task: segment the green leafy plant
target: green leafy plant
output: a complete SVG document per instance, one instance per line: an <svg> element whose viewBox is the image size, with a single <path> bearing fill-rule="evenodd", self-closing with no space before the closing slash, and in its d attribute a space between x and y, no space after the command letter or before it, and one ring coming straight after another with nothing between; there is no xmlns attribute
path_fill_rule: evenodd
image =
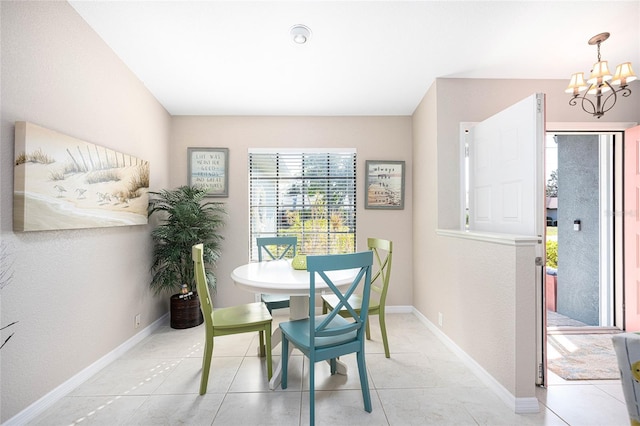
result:
<svg viewBox="0 0 640 426"><path fill-rule="evenodd" d="M204 248L203 254L210 291L215 291L216 279L212 271L221 253L221 245L223 238L219 231L224 225L226 213L223 203L203 201L207 192L206 188L194 186L182 186L176 189L149 192L150 198L148 212L149 217L158 214L161 218L160 223L151 233L153 243L151 288L155 290L156 294L166 291L180 290L182 284L186 284L190 291L195 291L194 267L192 257L192 246L203 242Z"/></svg>
<svg viewBox="0 0 640 426"><path fill-rule="evenodd" d="M558 245L557 241L553 240L546 240L546 248L547 266L552 268L557 269L558 255Z"/></svg>

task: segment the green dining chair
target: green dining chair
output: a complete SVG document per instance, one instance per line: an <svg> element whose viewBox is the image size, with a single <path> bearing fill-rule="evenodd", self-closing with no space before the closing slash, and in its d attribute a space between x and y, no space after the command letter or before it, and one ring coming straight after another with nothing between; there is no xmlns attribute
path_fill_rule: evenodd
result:
<svg viewBox="0 0 640 426"><path fill-rule="evenodd" d="M279 327L282 332L282 389L287 389L288 352L290 343L301 351L309 360L310 425L314 425L315 417L315 362L329 360L332 376L336 371L336 358L354 352L356 356L365 411L372 412L365 359L364 333L368 309L369 294L371 286L371 269L373 262L373 252L367 251L358 253L311 256L307 256L307 267L310 277L310 297L313 301L316 293L316 281L324 281L328 287L339 299L336 309L325 315L316 317L314 304L310 303L310 318L280 323ZM357 273L346 291L342 292L329 277L331 271L357 269ZM349 304L350 297L357 289L363 296L363 302L358 312ZM337 314L343 308L349 315L349 320Z"/></svg>
<svg viewBox="0 0 640 426"><path fill-rule="evenodd" d="M265 260L276 260L288 257L292 258L296 255L297 237L260 237L256 239L258 251L258 259L261 263L264 259L263 252L269 257ZM288 308L290 305L290 298L286 295L262 294L261 299L265 304L270 313L275 309Z"/></svg>
<svg viewBox="0 0 640 426"><path fill-rule="evenodd" d="M385 310L386 300L390 277L392 260L393 244L391 241L377 238L368 238L368 248L373 251L376 261L376 271L372 279L371 292L371 299L369 302L369 316L374 315L378 315L379 321L386 358L390 358L390 353L386 329L385 316ZM323 308L323 314L338 307L339 300L335 295L328 294L322 296ZM362 304L362 297L359 295L352 295L349 302L354 309L358 310ZM371 341L370 332L370 322L367 318L366 329L366 338ZM347 316L350 314L342 308L339 315Z"/></svg>
<svg viewBox="0 0 640 426"><path fill-rule="evenodd" d="M261 338L266 338L266 360L268 381L272 376L271 337L272 329L272 317L262 302L258 302L213 310L212 302L206 279L203 257L203 244L193 245L192 256L194 262L197 291L205 322L205 340L200 389L200 396L206 393L215 337L227 335L258 331Z"/></svg>

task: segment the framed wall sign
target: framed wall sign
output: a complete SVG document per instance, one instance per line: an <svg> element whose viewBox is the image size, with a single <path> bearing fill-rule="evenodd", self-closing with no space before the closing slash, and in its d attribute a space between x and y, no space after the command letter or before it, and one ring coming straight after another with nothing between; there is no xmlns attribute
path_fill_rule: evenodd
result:
<svg viewBox="0 0 640 426"><path fill-rule="evenodd" d="M365 170L366 174L365 197L365 209L404 209L405 169L405 161L377 161L367 160Z"/></svg>
<svg viewBox="0 0 640 426"><path fill-rule="evenodd" d="M207 197L228 197L228 159L229 155L228 148L191 148L188 149L188 185L196 185L208 187Z"/></svg>

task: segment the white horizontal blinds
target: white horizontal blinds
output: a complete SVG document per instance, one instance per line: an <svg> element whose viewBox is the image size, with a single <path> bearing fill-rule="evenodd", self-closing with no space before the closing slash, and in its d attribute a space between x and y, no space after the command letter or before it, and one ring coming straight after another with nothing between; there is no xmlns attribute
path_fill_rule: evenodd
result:
<svg viewBox="0 0 640 426"><path fill-rule="evenodd" d="M356 217L355 208L356 156L355 152L349 151L322 152L318 151L306 152L284 151L270 152L262 151L249 152L250 222L250 234L251 260L257 260L256 238L268 236L296 236L298 240L298 252L308 254L325 254L350 253L355 251Z"/></svg>

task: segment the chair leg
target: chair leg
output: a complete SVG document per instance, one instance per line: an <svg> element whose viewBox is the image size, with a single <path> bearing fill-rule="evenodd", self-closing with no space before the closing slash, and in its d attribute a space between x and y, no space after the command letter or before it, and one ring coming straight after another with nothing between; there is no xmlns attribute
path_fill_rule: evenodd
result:
<svg viewBox="0 0 640 426"><path fill-rule="evenodd" d="M384 310L381 310L379 314L379 318L380 326L386 358L390 358L390 354L387 336Z"/></svg>
<svg viewBox="0 0 640 426"><path fill-rule="evenodd" d="M370 413L372 410L370 394L368 383L366 367L364 349L363 347L361 350L357 352L357 360L359 372L360 380L364 403L365 411Z"/></svg>
<svg viewBox="0 0 640 426"><path fill-rule="evenodd" d="M200 390L200 395L204 395L207 391L208 379L209 375L212 356L214 343L214 337L206 336L205 346L204 350L202 368Z"/></svg>
<svg viewBox="0 0 640 426"><path fill-rule="evenodd" d="M369 317L367 317L365 327L366 334L366 338L367 340L371 340L370 331L370 322Z"/></svg>
<svg viewBox="0 0 640 426"><path fill-rule="evenodd" d="M336 374L337 369L337 365L336 358L331 358L329 362L330 366L330 374L332 375Z"/></svg>
<svg viewBox="0 0 640 426"><path fill-rule="evenodd" d="M287 338L283 333L281 343L282 370L281 375L281 388L286 390L287 386L288 366L288 349L289 343Z"/></svg>
<svg viewBox="0 0 640 426"><path fill-rule="evenodd" d="M308 358L309 362L309 383L310 405L310 426L315 426L315 360L311 358ZM332 360L335 361L335 358Z"/></svg>
<svg viewBox="0 0 640 426"><path fill-rule="evenodd" d="M272 347L271 343L272 325L271 323L268 323L266 327L265 333L266 337L266 348L267 366L268 380L271 380L273 374L272 363Z"/></svg>

